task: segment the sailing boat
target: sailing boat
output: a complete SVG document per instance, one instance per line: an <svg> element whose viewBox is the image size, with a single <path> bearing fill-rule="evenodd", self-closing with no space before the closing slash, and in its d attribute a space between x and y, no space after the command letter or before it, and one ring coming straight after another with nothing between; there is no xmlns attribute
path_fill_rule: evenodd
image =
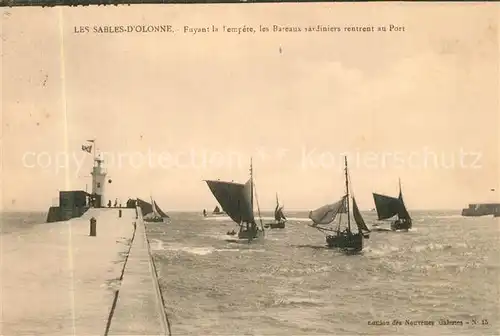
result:
<svg viewBox="0 0 500 336"><path fill-rule="evenodd" d="M225 215L225 212L220 210L219 206L216 206L213 211L212 214L213 215L217 216L218 215Z"/></svg>
<svg viewBox="0 0 500 336"><path fill-rule="evenodd" d="M143 217L145 222L164 222L164 218L169 218L169 216L161 210L151 196L151 198L152 212L147 214Z"/></svg>
<svg viewBox="0 0 500 336"><path fill-rule="evenodd" d="M400 178L399 181L399 194L398 198L388 196L380 194L373 193L374 200L378 217L378 220L386 220L391 218L397 214L398 218L395 221L391 222L391 230L395 231L398 230L409 230L412 226L412 220L406 208L403 198Z"/></svg>
<svg viewBox="0 0 500 336"><path fill-rule="evenodd" d="M285 228L285 224L287 220L283 212L283 206L280 206L278 198L278 194L276 192L276 207L274 213L274 217L275 221L266 224L265 227L270 227L271 229L280 228Z"/></svg>
<svg viewBox="0 0 500 336"><path fill-rule="evenodd" d="M219 206L215 206L215 207L212 213L210 214L208 214L206 210L203 210L203 216L206 217L216 217L227 216L227 215L223 210L222 212Z"/></svg>
<svg viewBox="0 0 500 336"><path fill-rule="evenodd" d="M350 199L349 180L347 161L347 157L345 157L345 174L346 194L340 200L335 203L323 206L309 213L309 217L313 222L310 226L315 228L326 234L326 240L328 248L338 248L350 251L361 251L363 248L363 238L368 239L370 231L366 225L357 205L355 198L352 196L352 210L354 220L357 226L358 232L354 233L351 229ZM339 230L342 223L342 214L347 213L347 227L343 231ZM328 228L329 224L333 223L339 214L339 220L336 229Z"/></svg>
<svg viewBox="0 0 500 336"><path fill-rule="evenodd" d="M165 219L170 219L170 218L158 205L156 201L153 201L153 209L156 209L157 212L160 217Z"/></svg>
<svg viewBox="0 0 500 336"><path fill-rule="evenodd" d="M250 162L250 178L245 184L216 180L205 180L212 193L222 208L233 221L239 226L238 239L251 241L255 239L264 237L265 233L260 214L257 197L256 197L260 223L260 229L257 224L254 215L254 193L253 170L252 159ZM232 233L236 234L236 232L228 232L228 235Z"/></svg>

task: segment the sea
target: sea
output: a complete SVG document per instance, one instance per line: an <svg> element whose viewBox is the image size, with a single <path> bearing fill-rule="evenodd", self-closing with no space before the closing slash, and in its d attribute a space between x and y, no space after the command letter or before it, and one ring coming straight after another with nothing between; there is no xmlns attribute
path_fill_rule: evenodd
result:
<svg viewBox="0 0 500 336"><path fill-rule="evenodd" d="M412 211L413 227L409 232L372 231L361 253L349 255L326 248L324 234L308 226L307 213L287 213L289 220L285 229L268 230L263 242L241 243L229 242L225 232L237 228L228 218L203 218L201 213L170 213L170 223L148 223L146 227L173 336L190 335L465 335L499 335L500 267L499 239L500 219L491 217L462 217L459 211ZM2 213L2 234L13 234L30 229L45 220L46 213ZM364 214L368 227L377 222L373 211ZM379 228L389 228L384 223Z"/></svg>

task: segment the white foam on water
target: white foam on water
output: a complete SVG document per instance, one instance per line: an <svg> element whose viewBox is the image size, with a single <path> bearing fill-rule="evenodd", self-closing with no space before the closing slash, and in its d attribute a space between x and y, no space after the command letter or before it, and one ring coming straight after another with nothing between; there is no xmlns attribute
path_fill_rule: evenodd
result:
<svg viewBox="0 0 500 336"><path fill-rule="evenodd" d="M212 247L168 247L167 250L174 251L179 251L197 255L207 255L212 253L216 250Z"/></svg>
<svg viewBox="0 0 500 336"><path fill-rule="evenodd" d="M197 255L205 255L213 253L216 249L212 247L197 247L185 246L178 244L166 244L163 242L153 238L154 244L150 247L154 251L158 251L162 250L169 251L173 251L184 252Z"/></svg>
<svg viewBox="0 0 500 336"><path fill-rule="evenodd" d="M162 251L160 250L168 251L183 252L192 254L197 255L206 255L211 254L215 252L232 252L245 253L262 252L266 251L263 249L255 249L257 250L249 249L227 248L222 249L211 247L198 247L186 246L179 244L167 244L157 239L153 239L151 248L155 251Z"/></svg>
<svg viewBox="0 0 500 336"><path fill-rule="evenodd" d="M387 245L380 248L374 248L369 246L364 249L363 252L368 254L369 255L378 256L382 256L394 253L395 252L400 250L400 249L394 246Z"/></svg>
<svg viewBox="0 0 500 336"><path fill-rule="evenodd" d="M151 250L155 251L158 250L163 250L164 248L163 244L164 245L163 241L162 241L158 239L151 239L150 242L150 246Z"/></svg>
<svg viewBox="0 0 500 336"><path fill-rule="evenodd" d="M459 214L454 214L456 215L445 215L431 216L427 216L427 218L431 218L435 219L436 218L463 218L465 217Z"/></svg>
<svg viewBox="0 0 500 336"><path fill-rule="evenodd" d="M243 249L245 250L240 250L240 252L248 253L252 253L256 252L260 253L261 252L265 252L265 250L263 249Z"/></svg>
<svg viewBox="0 0 500 336"><path fill-rule="evenodd" d="M283 240L278 238L272 238L267 236L266 235L265 240L274 241L278 241Z"/></svg>
<svg viewBox="0 0 500 336"><path fill-rule="evenodd" d="M214 217L207 216L209 217L203 217L203 220L230 220L232 219L228 216L212 216Z"/></svg>
<svg viewBox="0 0 500 336"><path fill-rule="evenodd" d="M216 217L204 217L203 220L218 221L228 221L232 222L232 219L230 217L226 216L218 216Z"/></svg>
<svg viewBox="0 0 500 336"><path fill-rule="evenodd" d="M228 238L229 237L235 237L233 236L227 236L229 235L223 234L202 234L204 235L199 235L199 236L211 238L221 240L227 240Z"/></svg>
<svg viewBox="0 0 500 336"><path fill-rule="evenodd" d="M214 251L221 252L238 252L241 250L239 249L217 249Z"/></svg>
<svg viewBox="0 0 500 336"><path fill-rule="evenodd" d="M430 243L426 245L418 245L412 248L412 250L416 252L429 251L433 251L442 250L459 247L459 248L463 246L454 246L448 244Z"/></svg>

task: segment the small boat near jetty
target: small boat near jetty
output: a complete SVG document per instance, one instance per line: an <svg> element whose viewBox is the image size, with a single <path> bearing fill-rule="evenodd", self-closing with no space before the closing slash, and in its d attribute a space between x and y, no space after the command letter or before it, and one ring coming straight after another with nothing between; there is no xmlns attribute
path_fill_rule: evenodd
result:
<svg viewBox="0 0 500 336"><path fill-rule="evenodd" d="M149 213L143 216L143 220L147 222L164 222L169 219L169 216L164 212L163 212L151 195L151 198L152 212Z"/></svg>

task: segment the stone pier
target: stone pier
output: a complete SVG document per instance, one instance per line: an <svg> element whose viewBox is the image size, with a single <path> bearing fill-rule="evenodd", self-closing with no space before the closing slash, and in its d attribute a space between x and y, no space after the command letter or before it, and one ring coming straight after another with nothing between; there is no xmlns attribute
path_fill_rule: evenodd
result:
<svg viewBox="0 0 500 336"><path fill-rule="evenodd" d="M0 335L104 335L108 334L149 335L168 335L168 329L150 253L141 212L136 219L136 209L122 209L122 218L118 216L118 208L90 209L81 217L64 222L44 223L22 232L1 235L0 244L1 260L0 286L1 318ZM89 236L89 222L93 216L97 221L96 237Z"/></svg>
<svg viewBox="0 0 500 336"><path fill-rule="evenodd" d="M138 211L139 217L135 234L134 242L131 247L125 267L123 280L117 297L116 306L112 314L111 320L107 335L168 335L169 327L162 300L155 267L150 251L149 243L146 235L145 228L140 209Z"/></svg>

